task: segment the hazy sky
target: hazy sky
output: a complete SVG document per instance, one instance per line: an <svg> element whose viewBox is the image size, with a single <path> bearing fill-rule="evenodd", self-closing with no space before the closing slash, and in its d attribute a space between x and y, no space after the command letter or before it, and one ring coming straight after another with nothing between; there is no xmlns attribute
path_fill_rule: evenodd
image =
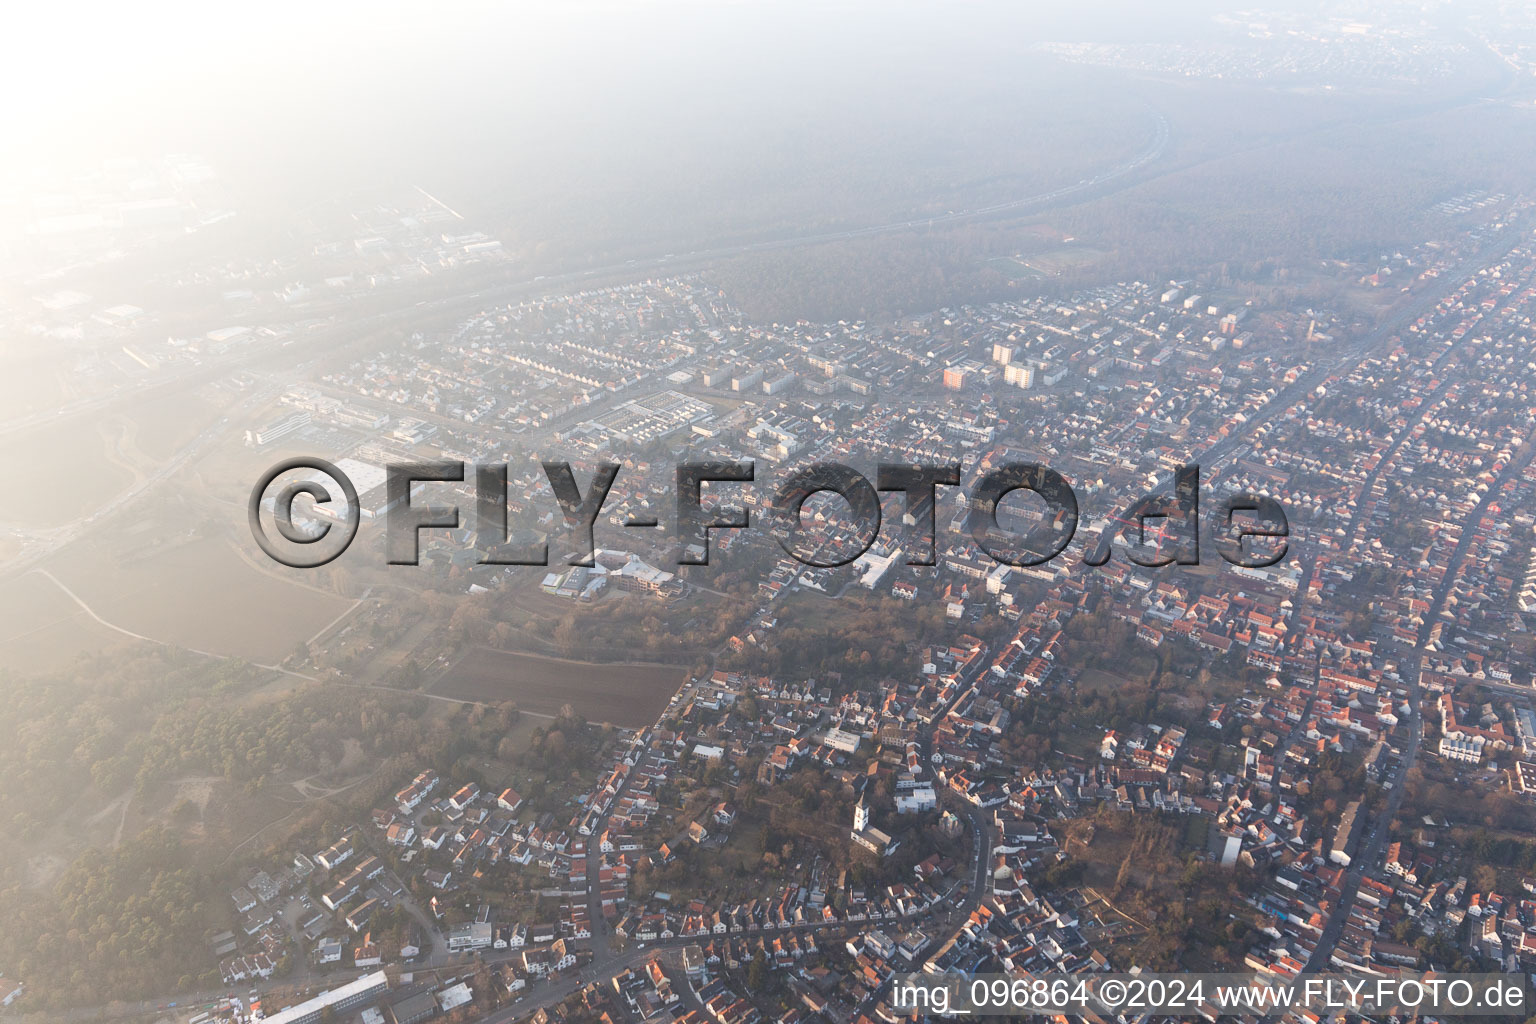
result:
<svg viewBox="0 0 1536 1024"><path fill-rule="evenodd" d="M67 0L18 8L0 43L0 186L19 175L25 186L0 190L24 220L32 195L69 188L54 175L98 167L105 157L203 156L230 189L226 202L255 224L331 202L362 208L419 184L522 252L566 242L568 250L640 239L666 248L813 230L833 221L854 225L981 205L1058 185L1137 150L1152 130L1148 80L1114 70L1063 64L1033 47L1048 41L1198 42L1233 37L1212 16L1228 6L1207 0L1065 4L1035 0L559 0L555 2L366 3L286 0L245 8L177 0L128 6ZM1179 92L1188 115L1174 132L1233 114L1186 101L1224 88L1207 80ZM1378 10L1395 0L1343 0L1350 10ZM1317 6L1319 0L1286 0L1246 9Z"/></svg>
<svg viewBox="0 0 1536 1024"><path fill-rule="evenodd" d="M739 89L766 86L792 91L807 73L819 80L831 69L899 85L904 63L941 59L963 74L969 54L1051 33L1148 32L1202 21L1197 7L1185 4L1186 20L1159 4L1153 18L1145 5L1127 5L1141 14L1072 18L1061 5L994 2L950 4L872 2L756 3L701 0L562 0L557 2L321 3L280 0L251 7L163 0L131 5L68 1L13 6L0 45L0 85L11 100L0 107L0 133L8 165L56 150L90 152L98 147L153 142L199 148L199 137L234 148L275 128L324 138L350 123L361 131L378 131L378 120L424 107L451 120L455 97L479 115L486 100L517 118L536 112L557 116L592 99L661 94L669 87L705 90L727 100Z"/></svg>

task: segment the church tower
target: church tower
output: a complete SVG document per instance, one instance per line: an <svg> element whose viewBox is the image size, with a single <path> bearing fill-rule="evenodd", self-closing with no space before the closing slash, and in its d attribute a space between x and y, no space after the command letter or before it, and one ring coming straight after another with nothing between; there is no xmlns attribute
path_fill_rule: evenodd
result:
<svg viewBox="0 0 1536 1024"><path fill-rule="evenodd" d="M870 823L870 810L862 794L854 810L853 827L853 832L861 832L867 829Z"/></svg>

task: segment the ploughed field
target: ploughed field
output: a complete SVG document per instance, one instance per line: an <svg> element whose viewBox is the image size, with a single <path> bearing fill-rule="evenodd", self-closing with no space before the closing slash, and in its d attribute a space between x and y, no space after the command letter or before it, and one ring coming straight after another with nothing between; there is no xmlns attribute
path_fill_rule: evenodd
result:
<svg viewBox="0 0 1536 1024"><path fill-rule="evenodd" d="M687 676L684 668L668 665L582 662L476 647L459 660L430 690L436 695L485 702L514 700L522 711L553 716L568 702L576 713L588 720L634 729L650 727Z"/></svg>

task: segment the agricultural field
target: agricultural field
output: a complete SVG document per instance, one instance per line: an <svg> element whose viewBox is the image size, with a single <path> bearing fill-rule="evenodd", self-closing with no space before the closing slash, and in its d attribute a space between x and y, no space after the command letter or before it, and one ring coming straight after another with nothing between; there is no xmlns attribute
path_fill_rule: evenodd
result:
<svg viewBox="0 0 1536 1024"><path fill-rule="evenodd" d="M464 700L487 701L515 701L522 712L553 716L568 702L577 714L590 721L607 723L626 728L643 728L651 725L684 680L685 671L682 667L644 663L596 664L476 647L455 664L431 689L434 694Z"/></svg>
<svg viewBox="0 0 1536 1024"><path fill-rule="evenodd" d="M30 573L0 582L0 619L5 625L0 631L0 668L25 673L53 671L69 667L80 655L104 653L121 646L143 643L99 624L52 582L40 574Z"/></svg>
<svg viewBox="0 0 1536 1024"><path fill-rule="evenodd" d="M1084 270L1095 265L1107 254L1102 250L1087 246L1062 246L1043 249L1038 252L1023 253L1005 257L998 257L988 261L1004 269L1022 268L1036 278L1047 279L1060 276L1064 273Z"/></svg>
<svg viewBox="0 0 1536 1024"><path fill-rule="evenodd" d="M77 548L46 565L50 574L110 626L155 640L217 655L238 657L262 664L275 664L353 605L350 600L284 577L239 552L234 541L185 531L168 536L161 530L132 531L119 537L110 545L99 543Z"/></svg>

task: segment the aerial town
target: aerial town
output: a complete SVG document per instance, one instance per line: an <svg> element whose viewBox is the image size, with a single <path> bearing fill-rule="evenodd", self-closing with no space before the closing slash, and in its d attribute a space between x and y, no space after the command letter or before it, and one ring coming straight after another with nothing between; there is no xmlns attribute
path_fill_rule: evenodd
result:
<svg viewBox="0 0 1536 1024"><path fill-rule="evenodd" d="M1499 217L1457 239L1334 270L1356 289L1395 293L1392 318L1368 331L1329 308L1281 309L1197 281L1133 282L1062 298L940 310L893 324L752 324L707 280L688 275L544 296L494 308L273 393L244 436L250 449L333 448L358 484L365 516L384 512L383 465L433 452L479 463L510 460L517 527L559 538L562 526L536 466L541 456L624 463L599 522L591 565L483 566L461 530L423 533L423 575L485 605L515 589L576 610L639 599L669 623L731 571L752 584L718 595L730 631L647 724L601 728L603 709L562 710L558 723L586 752L580 769L522 796L509 774L421 762L370 812L280 859L255 860L228 895L229 926L206 937L227 994L204 1019L256 1012L286 1024L359 1008L367 1022L429 1019L898 1021L888 987L898 973L991 970L1076 973L1140 966L1241 969L1284 977L1326 966L1370 973L1429 966L1524 971L1536 964L1535 697L1529 615L1536 611L1531 302L1536 295L1536 243L1525 207L1499 198ZM777 468L803 462L960 462L964 478L928 508L893 514L874 543L839 568L809 568L757 533L717 530L711 567L677 566L667 532L623 529L632 514L670 515L670 458L755 459L761 475L727 499L761 512ZM1291 524L1286 557L1257 570L1205 558L1196 572L1142 565L1125 554L1174 542L1175 523L1143 539L1118 514L1185 464L1199 466L1206 498L1242 491L1276 498ZM1041 458L1076 483L1084 506L1076 553L1110 543L1114 557L1016 567L980 556L967 529L966 486L991 465ZM866 658L807 672L780 633L805 626L804 601L865 600L915 624L898 664ZM805 513L820 544L859 547L830 503ZM926 510L936 521L934 566L908 564L909 529ZM356 621L290 660L317 671L331 665ZM176 343L153 359L194 358ZM258 329L220 343L257 344Z"/></svg>
<svg viewBox="0 0 1536 1024"><path fill-rule="evenodd" d="M641 210L628 179L578 147L583 186L520 179L506 205L423 159L316 198L251 200L253 172L187 150L0 184L0 458L26 483L0 517L0 728L0 1021L149 1024L894 1024L944 1018L900 1001L904 979L1204 973L1263 979L1536 973L1536 190L1504 166L1448 174L1437 163L1466 119L1466 166L1529 143L1536 47L1489 15L1382 18L1373 0L1326 12L1256 9L1209 18L1212 35L1145 42L1064 32L998 51L1047 63L1064 84L1031 139L956 168L957 137L915 142L903 170L870 138L870 206L850 206L834 171L775 187L829 206L754 208L744 221L691 229L726 179L679 180L680 198ZM1319 186L1269 187L1315 157L1323 178L1355 162L1366 169L1291 222L1274 211ZM1066 98L1092 80L1122 99L1091 146ZM1210 1004L1198 1017L1301 1024L1407 1016L1226 1011ZM791 489L802 470L831 466L865 482L877 510L832 487ZM1023 150L1055 132L1067 169L1021 171ZM1066 482L1071 508L1031 483L987 491L1020 468ZM732 115L698 114L674 97L713 154ZM277 547L339 537L341 547L314 562L284 561ZM1108 1024L1193 1018L1104 1011L1050 1018ZM615 116L643 135L661 102L636 103ZM731 174L777 176L755 143ZM932 469L932 487L892 485L901 467Z"/></svg>

